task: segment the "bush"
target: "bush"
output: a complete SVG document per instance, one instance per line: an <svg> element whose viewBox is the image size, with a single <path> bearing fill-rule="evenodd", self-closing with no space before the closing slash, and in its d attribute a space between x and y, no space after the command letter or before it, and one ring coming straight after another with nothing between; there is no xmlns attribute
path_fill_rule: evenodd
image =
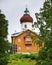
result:
<svg viewBox="0 0 52 65"><path fill-rule="evenodd" d="M19 55L22 57L19 58L30 58L32 60L36 59L35 58L35 54L31 54L33 53L29 54L23 54Z"/></svg>
<svg viewBox="0 0 52 65"><path fill-rule="evenodd" d="M0 65L7 65L9 56L8 54L0 54Z"/></svg>
<svg viewBox="0 0 52 65"><path fill-rule="evenodd" d="M35 58L35 54L30 54L31 61L32 60L36 59Z"/></svg>
<svg viewBox="0 0 52 65"><path fill-rule="evenodd" d="M26 59L30 58L31 60L35 60L36 57L35 54L31 54L33 53L29 54L16 54L10 55L10 60L16 60L26 58Z"/></svg>

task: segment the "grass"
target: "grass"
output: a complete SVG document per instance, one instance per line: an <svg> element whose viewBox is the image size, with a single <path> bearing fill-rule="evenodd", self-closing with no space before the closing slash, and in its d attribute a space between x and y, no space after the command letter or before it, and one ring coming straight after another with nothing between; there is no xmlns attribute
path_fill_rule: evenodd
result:
<svg viewBox="0 0 52 65"><path fill-rule="evenodd" d="M8 64L6 65L35 65L36 63L36 61L31 59L32 58L26 58L26 56L25 55L17 54L10 54L8 61ZM24 56L25 56L25 57L24 58Z"/></svg>

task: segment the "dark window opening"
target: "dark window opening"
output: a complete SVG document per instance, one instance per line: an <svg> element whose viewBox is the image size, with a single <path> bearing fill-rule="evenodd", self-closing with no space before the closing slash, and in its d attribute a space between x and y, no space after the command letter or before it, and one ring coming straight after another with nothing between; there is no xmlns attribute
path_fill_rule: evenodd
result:
<svg viewBox="0 0 52 65"><path fill-rule="evenodd" d="M25 25L25 28L27 28L27 25Z"/></svg>
<svg viewBox="0 0 52 65"><path fill-rule="evenodd" d="M28 31L27 30L26 35L30 35L30 32Z"/></svg>

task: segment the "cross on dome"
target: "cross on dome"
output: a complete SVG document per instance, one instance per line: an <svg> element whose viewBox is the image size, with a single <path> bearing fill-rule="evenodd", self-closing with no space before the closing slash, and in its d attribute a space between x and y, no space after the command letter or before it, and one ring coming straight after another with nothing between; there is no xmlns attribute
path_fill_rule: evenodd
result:
<svg viewBox="0 0 52 65"><path fill-rule="evenodd" d="M25 12L24 10L25 14L29 13L29 11L27 7L26 8Z"/></svg>

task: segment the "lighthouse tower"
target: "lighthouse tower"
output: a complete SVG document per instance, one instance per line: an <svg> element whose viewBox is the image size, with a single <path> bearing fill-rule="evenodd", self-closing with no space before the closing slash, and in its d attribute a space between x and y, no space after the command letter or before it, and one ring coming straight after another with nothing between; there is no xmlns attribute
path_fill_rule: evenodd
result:
<svg viewBox="0 0 52 65"><path fill-rule="evenodd" d="M22 31L28 30L26 29L32 30L32 28L33 18L30 16L28 8L26 8L24 12L24 14L21 18L20 20Z"/></svg>

